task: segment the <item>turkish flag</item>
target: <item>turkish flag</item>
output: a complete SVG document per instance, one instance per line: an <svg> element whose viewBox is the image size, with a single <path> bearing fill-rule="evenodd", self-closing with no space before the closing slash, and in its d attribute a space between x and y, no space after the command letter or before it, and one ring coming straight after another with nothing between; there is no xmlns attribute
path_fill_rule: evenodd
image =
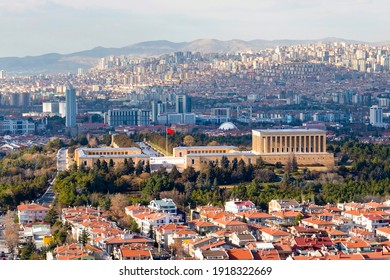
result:
<svg viewBox="0 0 390 280"><path fill-rule="evenodd" d="M173 129L168 128L167 127L166 132L168 135L173 135L175 132Z"/></svg>

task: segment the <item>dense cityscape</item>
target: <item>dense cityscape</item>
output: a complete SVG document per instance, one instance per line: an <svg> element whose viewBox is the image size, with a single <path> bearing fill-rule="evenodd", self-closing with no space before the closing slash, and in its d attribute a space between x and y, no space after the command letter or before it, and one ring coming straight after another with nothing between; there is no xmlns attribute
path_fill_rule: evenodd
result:
<svg viewBox="0 0 390 280"><path fill-rule="evenodd" d="M389 163L390 47L336 42L282 46L259 51L246 50L234 53L208 53L185 51L150 57L109 56L101 58L95 67L88 69L75 69L75 73L19 76L4 70L0 71L0 156L0 250L2 259L83 260L330 260L381 260L390 258L390 176Z"/></svg>

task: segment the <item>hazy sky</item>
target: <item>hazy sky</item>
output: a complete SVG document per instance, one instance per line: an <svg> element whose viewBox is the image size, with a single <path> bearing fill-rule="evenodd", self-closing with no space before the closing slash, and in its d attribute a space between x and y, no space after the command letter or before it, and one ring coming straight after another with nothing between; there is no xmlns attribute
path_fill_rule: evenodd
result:
<svg viewBox="0 0 390 280"><path fill-rule="evenodd" d="M111 47L121 47L143 41L167 39L175 42L188 41L203 38L214 38L223 40L234 39L250 40L255 39L317 39L327 37L338 37L372 42L390 40L390 0L384 0L205 0L0 0L0 57L35 55L54 52L67 53L88 49L98 46Z"/></svg>

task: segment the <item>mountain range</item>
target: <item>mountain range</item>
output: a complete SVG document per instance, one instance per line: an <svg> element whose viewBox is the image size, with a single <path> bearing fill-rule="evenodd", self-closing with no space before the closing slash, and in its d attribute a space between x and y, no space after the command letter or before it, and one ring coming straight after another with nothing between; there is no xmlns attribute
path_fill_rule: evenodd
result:
<svg viewBox="0 0 390 280"><path fill-rule="evenodd" d="M200 39L189 42L181 42L177 43L165 40L143 42L119 48L112 48L98 47L88 50L67 54L63 54L53 53L36 56L16 57L8 57L0 58L0 70L4 70L11 74L20 75L51 73L65 73L70 72L75 73L79 67L87 69L97 65L100 58L112 55L127 55L136 57L151 56L155 56L180 51L189 51L207 53L233 53L239 51L251 50L255 51L270 47L295 45L300 44L307 44L321 42L344 42L356 44L359 43L366 43L362 41L355 41L332 37L315 40L253 40L249 41L239 40L232 40L224 41L213 39ZM368 43L371 45L388 45L390 42Z"/></svg>

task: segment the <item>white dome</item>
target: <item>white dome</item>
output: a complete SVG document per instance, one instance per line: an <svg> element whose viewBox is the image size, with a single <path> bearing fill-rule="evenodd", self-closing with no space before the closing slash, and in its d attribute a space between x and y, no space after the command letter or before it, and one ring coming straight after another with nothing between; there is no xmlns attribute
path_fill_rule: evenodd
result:
<svg viewBox="0 0 390 280"><path fill-rule="evenodd" d="M220 130L234 130L238 128L231 122L226 122L222 124L219 127Z"/></svg>

